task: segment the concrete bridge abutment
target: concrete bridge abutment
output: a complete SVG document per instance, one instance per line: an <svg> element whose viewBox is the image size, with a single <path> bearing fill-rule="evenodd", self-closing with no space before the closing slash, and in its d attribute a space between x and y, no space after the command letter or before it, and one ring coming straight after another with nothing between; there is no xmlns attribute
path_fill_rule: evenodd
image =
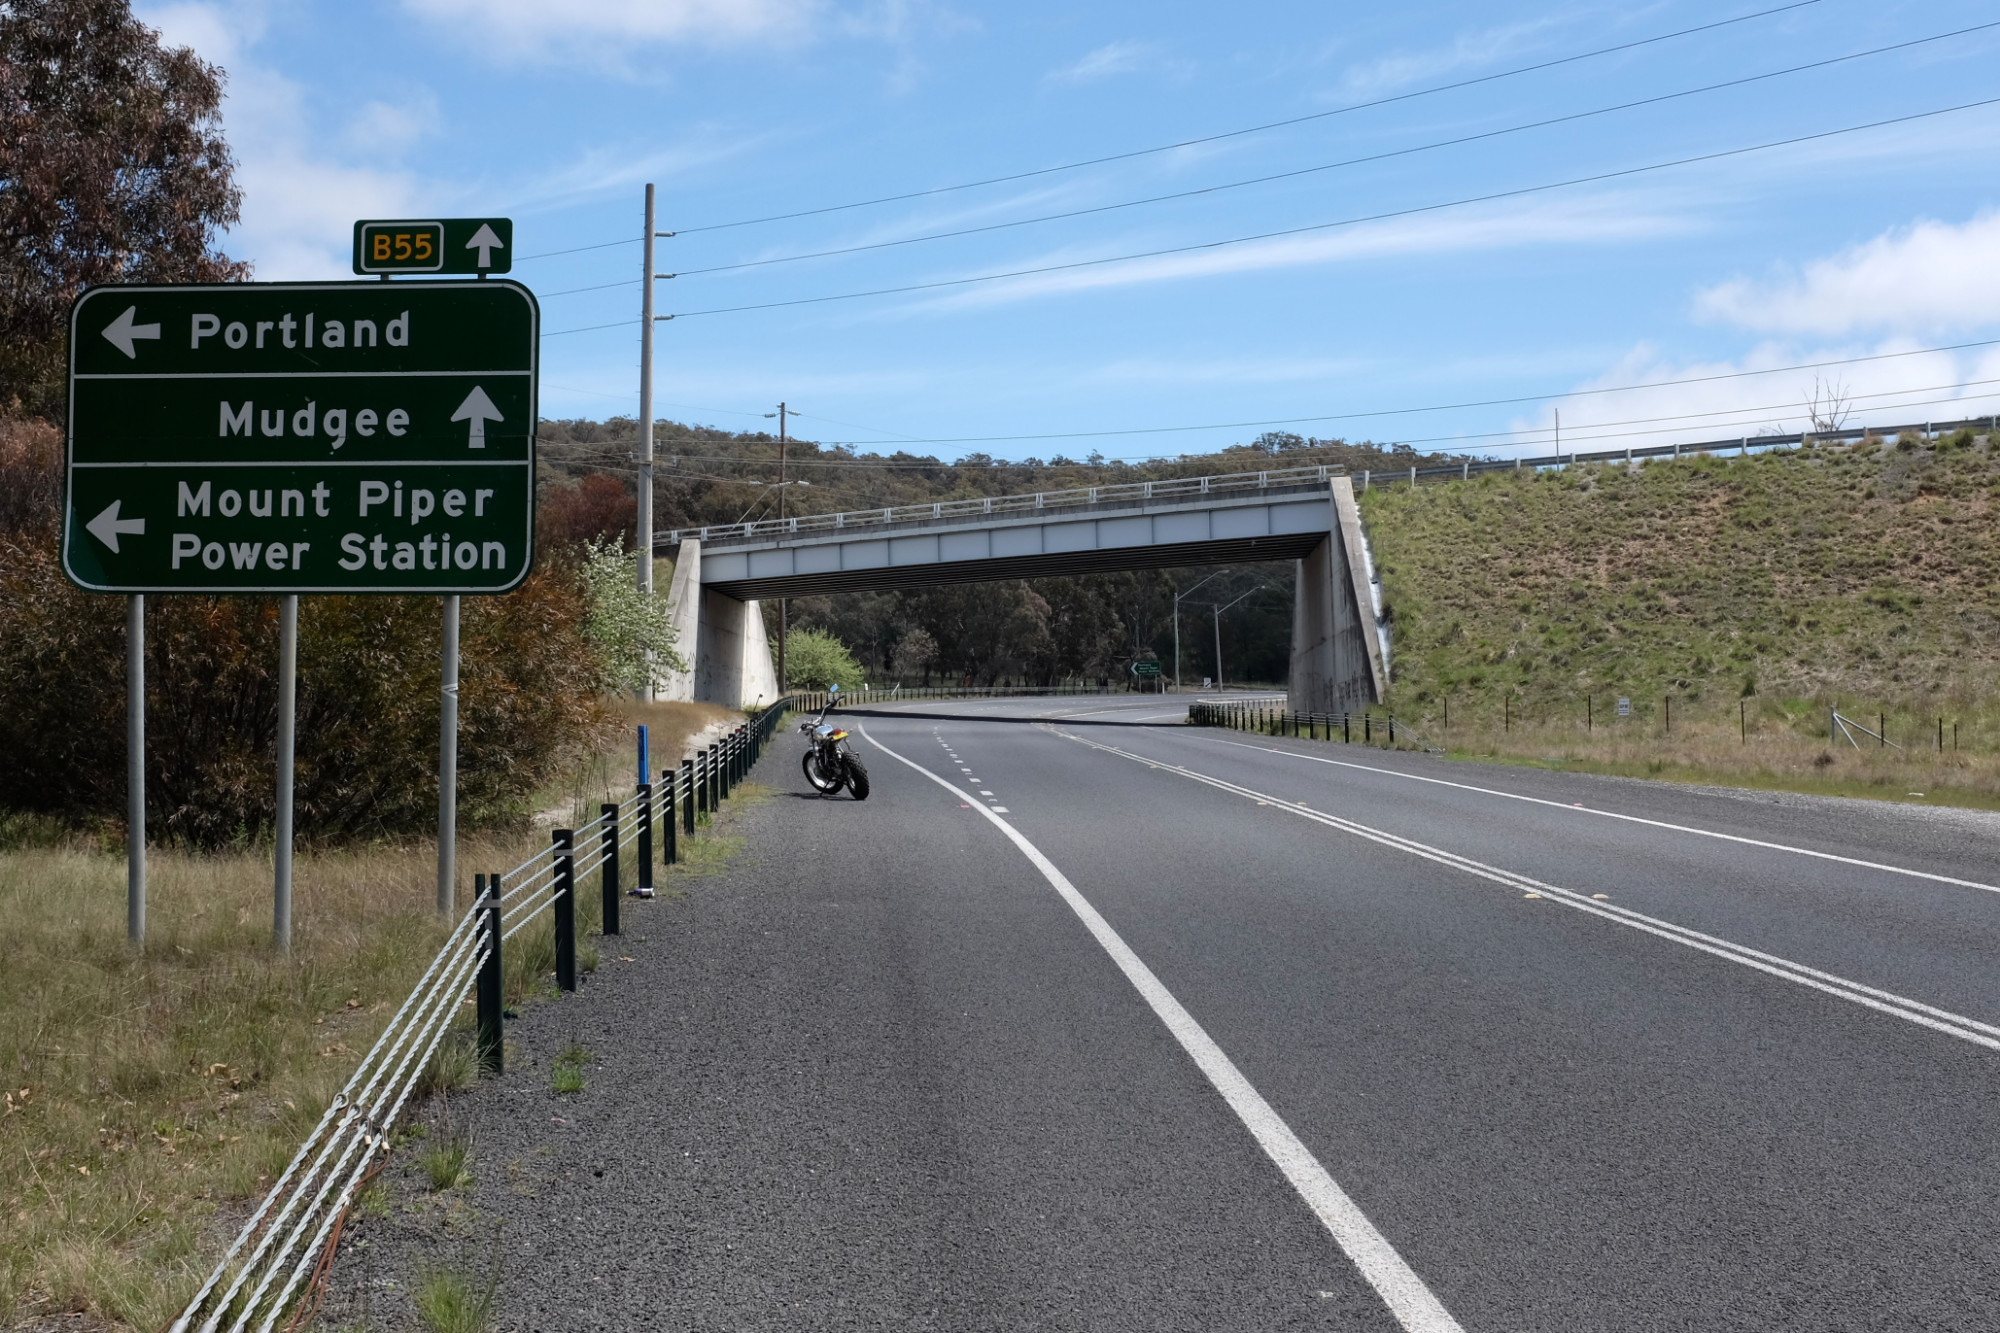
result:
<svg viewBox="0 0 2000 1333"><path fill-rule="evenodd" d="M680 546L668 595L668 616L676 631L677 649L688 665L685 671L669 673L659 697L669 701L704 701L737 708L773 704L779 696L771 646L758 600L734 597L701 583L702 552L699 540L687 540Z"/></svg>
<svg viewBox="0 0 2000 1333"><path fill-rule="evenodd" d="M1292 644L1287 706L1297 713L1350 713L1382 701L1386 690L1386 665L1382 659L1359 512L1350 481L1340 476L1331 481L1333 518L1325 538L1296 564Z"/></svg>

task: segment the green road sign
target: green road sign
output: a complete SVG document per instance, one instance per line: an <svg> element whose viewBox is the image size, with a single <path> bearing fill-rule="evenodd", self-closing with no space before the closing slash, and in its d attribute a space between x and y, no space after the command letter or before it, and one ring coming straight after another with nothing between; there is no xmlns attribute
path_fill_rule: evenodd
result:
<svg viewBox="0 0 2000 1333"><path fill-rule="evenodd" d="M358 274L506 274L511 268L513 232L511 218L473 218L469 219L357 221L354 230L353 271Z"/></svg>
<svg viewBox="0 0 2000 1333"><path fill-rule="evenodd" d="M1133 670L1136 675L1144 677L1160 676L1162 668L1159 662L1151 660L1140 660L1133 663Z"/></svg>
<svg viewBox="0 0 2000 1333"><path fill-rule="evenodd" d="M531 292L513 281L103 286L78 297L71 315L64 570L80 587L106 592L256 592L496 593L518 585L531 568L539 310Z"/></svg>

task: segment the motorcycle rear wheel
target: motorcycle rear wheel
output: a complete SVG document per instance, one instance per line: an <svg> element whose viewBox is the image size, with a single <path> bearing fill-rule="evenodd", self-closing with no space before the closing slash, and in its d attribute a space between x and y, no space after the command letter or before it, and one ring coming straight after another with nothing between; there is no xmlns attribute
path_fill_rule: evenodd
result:
<svg viewBox="0 0 2000 1333"><path fill-rule="evenodd" d="M866 800L870 791L869 777L865 768L858 759L850 755L846 761L846 781L853 798L858 801Z"/></svg>

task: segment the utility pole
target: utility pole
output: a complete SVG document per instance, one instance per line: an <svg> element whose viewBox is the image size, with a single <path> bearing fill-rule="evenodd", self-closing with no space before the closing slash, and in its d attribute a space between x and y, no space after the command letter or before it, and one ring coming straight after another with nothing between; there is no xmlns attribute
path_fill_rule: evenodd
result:
<svg viewBox="0 0 2000 1333"><path fill-rule="evenodd" d="M644 194L644 229L642 243L642 314L639 404L640 428L640 454L638 465L637 526L638 549L637 584L641 596L650 597L654 589L653 564L654 525L653 496L654 431L653 386L654 288L655 186L648 182ZM640 695L645 703L653 700L652 672L648 663L647 678Z"/></svg>
<svg viewBox="0 0 2000 1333"><path fill-rule="evenodd" d="M781 401L778 408L780 455L779 516L782 525L786 517L787 499L787 404ZM788 598L780 596L780 633L777 668L777 687L780 698L785 695L787 684Z"/></svg>

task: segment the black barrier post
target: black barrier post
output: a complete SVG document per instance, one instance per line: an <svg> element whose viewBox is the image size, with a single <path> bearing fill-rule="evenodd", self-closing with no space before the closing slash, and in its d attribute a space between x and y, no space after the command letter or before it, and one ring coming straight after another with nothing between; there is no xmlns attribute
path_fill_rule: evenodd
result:
<svg viewBox="0 0 2000 1333"><path fill-rule="evenodd" d="M661 827L663 836L662 866L671 866L677 862L678 818L676 773L673 768L662 769L663 798L662 805L664 816Z"/></svg>
<svg viewBox="0 0 2000 1333"><path fill-rule="evenodd" d="M480 920L476 928L487 951L476 978L477 1048L480 1066L489 1074L500 1075L504 1067L502 960L502 918L499 889L500 876L475 875L475 901Z"/></svg>
<svg viewBox="0 0 2000 1333"><path fill-rule="evenodd" d="M652 783L642 782L637 785L637 815L638 819L637 838L638 866L637 879L633 892L635 897L650 898L654 896L653 863L653 826L654 820ZM668 830L671 837L671 815L669 811Z"/></svg>
<svg viewBox="0 0 2000 1333"><path fill-rule="evenodd" d="M692 838L696 824L696 800L695 767L693 759L684 759L681 766L681 785L683 789L683 830L688 837Z"/></svg>
<svg viewBox="0 0 2000 1333"><path fill-rule="evenodd" d="M556 977L559 990L573 993L577 988L575 958L574 881L573 830L557 829L552 831L554 847L554 880L553 919L555 937Z"/></svg>
<svg viewBox="0 0 2000 1333"><path fill-rule="evenodd" d="M614 936L621 933L619 915L620 901L619 878L618 807L615 803L603 803L601 809L603 865L602 892L602 936Z"/></svg>
<svg viewBox="0 0 2000 1333"><path fill-rule="evenodd" d="M1343 738L1343 743L1351 743L1351 714L1344 712L1342 716Z"/></svg>

